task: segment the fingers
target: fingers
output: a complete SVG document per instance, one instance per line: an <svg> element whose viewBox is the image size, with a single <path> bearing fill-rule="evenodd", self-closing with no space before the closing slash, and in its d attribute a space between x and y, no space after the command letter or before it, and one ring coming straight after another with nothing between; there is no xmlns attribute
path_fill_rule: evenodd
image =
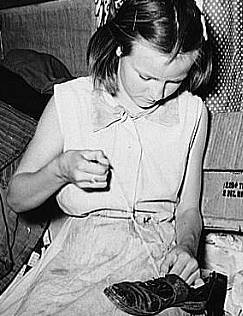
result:
<svg viewBox="0 0 243 316"><path fill-rule="evenodd" d="M205 283L201 277L200 274L200 270L199 273L199 277L197 277L197 278L193 283L194 287L196 288L201 286L205 284Z"/></svg>
<svg viewBox="0 0 243 316"><path fill-rule="evenodd" d="M109 174L105 173L101 175L97 173L86 172L77 170L74 173L74 181L72 182L83 183L89 183L92 187L92 185L102 183L107 181L107 177L108 175Z"/></svg>
<svg viewBox="0 0 243 316"><path fill-rule="evenodd" d="M198 266L198 264L195 258L191 257L187 252L182 252L177 255L177 257L176 261L174 264L170 272L170 273L174 273L179 275L185 280L187 280L191 274L192 273L193 273L197 270Z"/></svg>
<svg viewBox="0 0 243 316"><path fill-rule="evenodd" d="M200 277L200 271L196 260L191 258L190 260L186 262L181 260L179 257L176 263L171 270L170 273L173 273L178 275L183 279L190 285L193 284L196 279Z"/></svg>
<svg viewBox="0 0 243 316"><path fill-rule="evenodd" d="M76 164L76 166L73 170L73 175L74 181L77 186L81 188L98 189L107 187L108 183L108 175L110 171L111 167L109 161L102 151L98 150L87 150L85 151L79 151L79 158Z"/></svg>
<svg viewBox="0 0 243 316"><path fill-rule="evenodd" d="M104 154L102 150L85 150L87 151L82 151L82 156L88 161L95 164L101 165L105 167L109 167L110 165L110 163L108 159Z"/></svg>
<svg viewBox="0 0 243 316"><path fill-rule="evenodd" d="M176 252L172 251L168 253L162 263L161 268L161 272L163 272L165 274L169 273L171 269L175 263L177 259L177 255Z"/></svg>
<svg viewBox="0 0 243 316"><path fill-rule="evenodd" d="M111 171L112 168L108 159L101 150L69 150L62 154L57 157L57 176L67 183L73 183L82 188L102 188L107 187L108 183L108 179L110 179Z"/></svg>
<svg viewBox="0 0 243 316"><path fill-rule="evenodd" d="M179 276L183 279L190 285L194 283L199 277L200 279L200 271L199 269L197 260L188 253L188 252L174 248L167 255L162 264L161 270L165 273L169 273L178 275Z"/></svg>
<svg viewBox="0 0 243 316"><path fill-rule="evenodd" d="M80 157L81 155L82 159L80 162L79 169L84 171L88 173L101 175L107 172L111 167L108 158L106 157L102 151L92 151L88 150L90 151L84 151L80 152Z"/></svg>
<svg viewBox="0 0 243 316"><path fill-rule="evenodd" d="M198 267L197 270L190 275L186 280L186 282L190 285L195 285L200 286L204 283L202 279L200 277L200 270Z"/></svg>

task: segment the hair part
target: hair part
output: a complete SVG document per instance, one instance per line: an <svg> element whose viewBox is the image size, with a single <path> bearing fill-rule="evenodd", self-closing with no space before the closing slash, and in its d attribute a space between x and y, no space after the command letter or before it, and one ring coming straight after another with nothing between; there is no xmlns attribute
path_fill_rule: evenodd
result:
<svg viewBox="0 0 243 316"><path fill-rule="evenodd" d="M150 45L160 53L169 55L172 62L178 55L198 51L198 56L190 70L188 78L184 82L183 87L188 90L194 93L208 82L211 73L212 63L209 48L203 37L203 29L201 21L201 12L197 7L194 0L125 0L115 16L111 19L103 26L98 29L91 38L88 47L87 54L87 58L90 74L92 75L95 88L103 87L114 96L118 90L117 81L117 75L119 59L116 53L117 47L121 47L123 57L131 54L133 43L141 39L148 41Z"/></svg>

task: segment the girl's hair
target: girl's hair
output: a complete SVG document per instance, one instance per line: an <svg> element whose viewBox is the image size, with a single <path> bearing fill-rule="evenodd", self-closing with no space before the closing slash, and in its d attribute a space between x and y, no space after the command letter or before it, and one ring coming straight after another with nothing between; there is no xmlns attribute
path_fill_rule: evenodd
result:
<svg viewBox="0 0 243 316"><path fill-rule="evenodd" d="M117 74L119 58L116 53L117 47L121 46L122 52L122 56L128 56L131 52L133 43L137 40L144 39L150 43L156 50L163 54L169 54L172 61L179 54L188 53L197 50L198 56L190 70L189 75L183 84L183 88L195 93L200 88L208 82L211 72L211 56L209 47L203 36L203 27L201 21L201 13L196 5L194 0L124 0L124 2L114 17L107 21L107 23L98 29L91 38L88 46L87 55L87 59L90 71L93 78L95 87L103 86L110 94L115 95L118 89L117 84Z"/></svg>

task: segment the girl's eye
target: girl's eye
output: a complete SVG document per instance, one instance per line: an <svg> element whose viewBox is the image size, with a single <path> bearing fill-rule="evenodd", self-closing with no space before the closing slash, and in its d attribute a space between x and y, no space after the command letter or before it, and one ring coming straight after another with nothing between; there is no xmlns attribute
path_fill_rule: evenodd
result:
<svg viewBox="0 0 243 316"><path fill-rule="evenodd" d="M151 80L151 78L150 77L146 77L140 74L139 73L139 77L144 80L147 81Z"/></svg>
<svg viewBox="0 0 243 316"><path fill-rule="evenodd" d="M167 81L166 84L166 86L172 89L176 89L181 85L182 81Z"/></svg>
<svg viewBox="0 0 243 316"><path fill-rule="evenodd" d="M167 81L167 83L174 85L180 85L182 82L182 80L177 80L179 81Z"/></svg>

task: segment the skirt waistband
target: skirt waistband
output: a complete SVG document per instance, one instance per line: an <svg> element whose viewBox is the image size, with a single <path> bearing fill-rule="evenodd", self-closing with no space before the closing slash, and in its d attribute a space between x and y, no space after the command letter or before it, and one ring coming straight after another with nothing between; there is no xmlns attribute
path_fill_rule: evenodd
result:
<svg viewBox="0 0 243 316"><path fill-rule="evenodd" d="M143 224L147 223L152 220L152 221L159 222L163 221L166 222L171 222L173 218L172 214L169 215L168 212L164 212L148 211L135 210L133 213L125 210L113 210L106 209L104 210L98 210L89 214L92 216L119 219L131 220L135 220L138 223Z"/></svg>

